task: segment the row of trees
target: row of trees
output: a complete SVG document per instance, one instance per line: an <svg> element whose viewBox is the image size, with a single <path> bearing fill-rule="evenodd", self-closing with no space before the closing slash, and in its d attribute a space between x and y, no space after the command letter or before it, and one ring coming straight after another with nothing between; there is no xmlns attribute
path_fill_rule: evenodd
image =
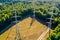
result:
<svg viewBox="0 0 60 40"><path fill-rule="evenodd" d="M21 17L25 16L29 14L33 14L33 8L35 8L35 6L32 5L32 3L19 2L15 3L14 2L12 6L12 3L8 4L9 3L4 4L4 2L1 6L0 4L0 30L1 30L11 23L11 19L14 15L15 13L14 14L14 9L18 9L16 11L18 16L22 16ZM55 5L53 6L53 5L49 3L45 3L41 5L41 2L38 3L40 4L36 4L36 8L37 8L36 11L36 16L37 16L41 19L45 21L46 21L47 18L50 18L52 10L52 6L53 8L54 7L53 13L55 13L55 15L53 17L53 21L52 25L56 24L54 25L58 24L56 25L60 24L60 20L59 22L60 18L60 12L59 8ZM49 20L48 19L48 21L49 21Z"/></svg>
<svg viewBox="0 0 60 40"><path fill-rule="evenodd" d="M49 40L60 40L60 24L50 33L50 37L46 39Z"/></svg>
<svg viewBox="0 0 60 40"><path fill-rule="evenodd" d="M19 3L12 3L14 4L10 3L12 4L6 3L7 4L3 3L4 4L0 5L0 31L5 28L5 27L11 23L11 19L14 20L12 18L15 14L14 9L16 9L17 15L23 17L29 14L30 13L32 13L32 11L33 10L29 9L33 7L29 5L31 4L28 5L21 2L17 2Z"/></svg>

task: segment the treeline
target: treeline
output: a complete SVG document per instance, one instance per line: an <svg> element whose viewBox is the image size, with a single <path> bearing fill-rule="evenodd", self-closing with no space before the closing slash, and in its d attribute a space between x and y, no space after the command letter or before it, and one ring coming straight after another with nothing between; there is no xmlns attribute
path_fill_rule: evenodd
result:
<svg viewBox="0 0 60 40"><path fill-rule="evenodd" d="M11 4L4 4L0 5L0 31L10 24L13 19L12 18L15 14L14 8L15 10L16 8L16 11L17 15L23 17L29 15L29 13L32 13L32 10L30 8L31 6L28 7L28 5L26 5L23 3L13 3L13 5ZM18 4L18 5L17 6L17 4Z"/></svg>
<svg viewBox="0 0 60 40"><path fill-rule="evenodd" d="M35 13L37 18L38 17L40 19L41 19L46 22L49 21L47 18L50 18L51 14L52 13L54 13L55 13L53 17L52 25L58 26L56 25L60 24L60 20L59 22L60 18L60 11L59 6L55 5L50 4L52 3L44 2L38 2L34 3L37 5L35 7L34 5L33 7L32 2L16 2L18 3L13 3L13 6L12 3L8 3L4 4L4 2L1 6L0 4L0 31L5 28L5 27L11 23L11 19L14 15L15 14L14 9L16 9L17 15L23 17L28 16L26 15L31 15L32 17L33 13L33 10L34 12L33 8L36 8L35 12L36 11ZM53 12L52 11L52 8L53 10ZM58 2L58 4L59 4L59 3ZM54 7L54 10L53 8ZM54 27L53 26L53 28L54 28Z"/></svg>
<svg viewBox="0 0 60 40"><path fill-rule="evenodd" d="M49 40L60 40L60 24L50 33L50 37L46 39Z"/></svg>

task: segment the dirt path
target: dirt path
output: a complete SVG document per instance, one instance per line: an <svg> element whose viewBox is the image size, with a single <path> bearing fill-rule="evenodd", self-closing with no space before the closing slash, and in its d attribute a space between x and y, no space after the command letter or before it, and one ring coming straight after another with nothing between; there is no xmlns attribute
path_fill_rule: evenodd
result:
<svg viewBox="0 0 60 40"><path fill-rule="evenodd" d="M42 40L46 35L49 31L49 28L43 32L37 40Z"/></svg>

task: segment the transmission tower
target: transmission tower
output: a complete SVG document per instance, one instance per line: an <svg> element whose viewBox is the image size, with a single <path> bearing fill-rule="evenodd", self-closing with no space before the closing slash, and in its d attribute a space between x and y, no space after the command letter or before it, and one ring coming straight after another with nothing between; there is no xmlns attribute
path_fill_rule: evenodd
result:
<svg viewBox="0 0 60 40"><path fill-rule="evenodd" d="M13 16L15 19L14 23L16 23L16 33L15 40L21 40L20 33L19 32L19 28L17 23L20 22L16 19L21 16L17 16L16 9L14 9L15 15L16 16Z"/></svg>
<svg viewBox="0 0 60 40"><path fill-rule="evenodd" d="M19 17L21 16L17 16L17 12L16 14L17 10L17 9L13 7L14 10L15 16L12 17L15 18L15 21L12 23L16 23L16 29L16 33L15 40L21 40L19 29L18 24L17 23L20 22L16 19ZM13 2L12 5L13 6Z"/></svg>
<svg viewBox="0 0 60 40"><path fill-rule="evenodd" d="M50 21L46 23L48 23L49 31L49 36L50 38L50 34L52 23L53 17L55 13L53 13L54 8L53 6L52 11L50 18L46 18L50 20Z"/></svg>
<svg viewBox="0 0 60 40"><path fill-rule="evenodd" d="M33 10L33 15L32 20L30 24L30 28L35 20L35 16L36 6L35 8L36 4L35 6L36 0L33 0L32 5L34 7Z"/></svg>
<svg viewBox="0 0 60 40"><path fill-rule="evenodd" d="M13 11L14 11L15 15L12 18L15 18L15 21L13 21L12 23L15 23L16 24L16 35L15 37L14 40L21 40L20 33L19 33L19 27L18 27L18 24L17 24L19 21L16 19L21 16L17 16L17 13L16 13L17 9L14 9L14 6L13 9L14 9ZM9 33L7 37L6 40L8 39ZM13 2L11 1L12 4L13 5ZM7 2L7 1L6 1ZM12 20L11 21L12 21ZM10 33L10 32L9 32Z"/></svg>

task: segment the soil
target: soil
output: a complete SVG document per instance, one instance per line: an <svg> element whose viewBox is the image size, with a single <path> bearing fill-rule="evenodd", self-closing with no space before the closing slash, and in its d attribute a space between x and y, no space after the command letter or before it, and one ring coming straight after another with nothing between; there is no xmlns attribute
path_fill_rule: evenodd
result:
<svg viewBox="0 0 60 40"><path fill-rule="evenodd" d="M35 20L30 27L30 24L32 20L32 19L33 18L29 17L23 20L18 23L17 24L19 29L20 37L22 40L37 40L37 39L44 31L45 29L46 31L47 27L41 23L39 22L35 19ZM10 40L14 40L16 35L16 25L13 26L6 31L2 34L0 36L0 40L7 40L5 39ZM45 35L45 38L42 40L46 40L46 39L48 36L48 32L46 37ZM7 38L7 36L8 36L8 37Z"/></svg>

